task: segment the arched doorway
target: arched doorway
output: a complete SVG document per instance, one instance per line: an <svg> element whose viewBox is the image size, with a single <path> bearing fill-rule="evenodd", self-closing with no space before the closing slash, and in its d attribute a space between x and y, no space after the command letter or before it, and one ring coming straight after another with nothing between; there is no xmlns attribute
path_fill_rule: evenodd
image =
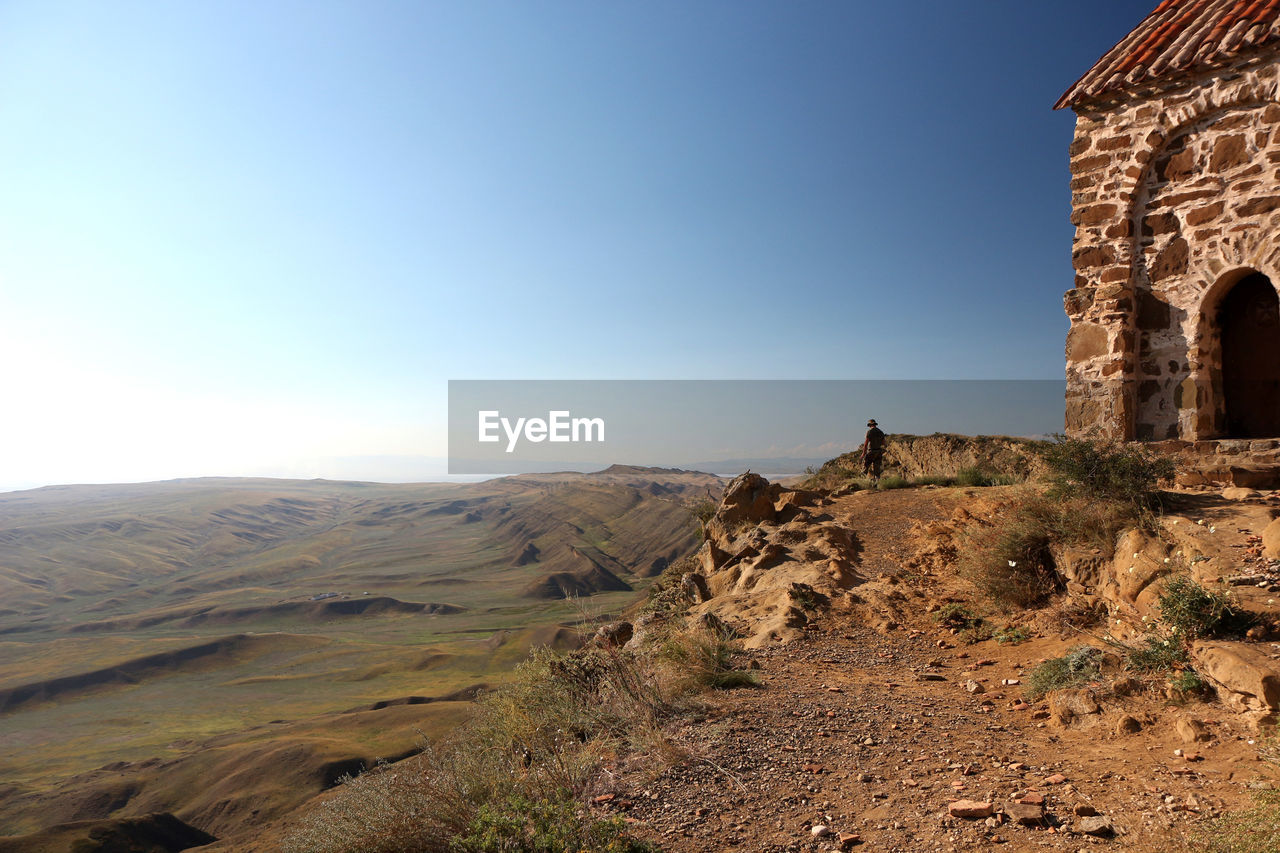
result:
<svg viewBox="0 0 1280 853"><path fill-rule="evenodd" d="M1280 299L1270 280L1260 273L1250 273L1237 282L1221 301L1216 318L1221 339L1222 375L1226 438L1280 437Z"/></svg>

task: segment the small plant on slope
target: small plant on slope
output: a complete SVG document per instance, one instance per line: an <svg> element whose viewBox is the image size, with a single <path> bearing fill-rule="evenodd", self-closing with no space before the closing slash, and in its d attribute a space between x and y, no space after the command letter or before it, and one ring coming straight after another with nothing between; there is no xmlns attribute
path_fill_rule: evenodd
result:
<svg viewBox="0 0 1280 853"><path fill-rule="evenodd" d="M1048 467L1052 494L1062 497L1080 497L1092 500L1115 501L1141 511L1154 509L1158 503L1158 483L1174 477L1175 465L1170 458L1148 449L1116 443L1059 437L1057 441L1045 446L1041 452Z"/></svg>
<svg viewBox="0 0 1280 853"><path fill-rule="evenodd" d="M1187 847L1203 853L1280 853L1280 789L1270 788L1253 792L1254 805L1250 808L1225 814L1215 819L1202 828L1194 832Z"/></svg>
<svg viewBox="0 0 1280 853"><path fill-rule="evenodd" d="M1081 645L1073 648L1064 656L1046 661L1033 670L1028 679L1026 694L1028 699L1035 700L1054 690L1082 686L1098 679L1101 672L1101 650L1087 645Z"/></svg>
<svg viewBox="0 0 1280 853"><path fill-rule="evenodd" d="M1164 587L1158 600L1162 621L1176 634L1187 641L1243 633L1254 623L1255 617L1235 606L1229 595L1208 589L1187 576L1180 576L1172 579Z"/></svg>

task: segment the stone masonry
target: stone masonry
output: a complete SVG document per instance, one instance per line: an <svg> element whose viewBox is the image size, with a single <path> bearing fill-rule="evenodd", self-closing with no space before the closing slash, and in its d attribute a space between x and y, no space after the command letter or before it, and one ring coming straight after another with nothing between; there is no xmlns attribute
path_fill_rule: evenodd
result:
<svg viewBox="0 0 1280 853"><path fill-rule="evenodd" d="M1269 48L1226 65L1073 105L1078 120L1070 152L1075 283L1063 301L1071 322L1066 347L1067 373L1066 427L1068 434L1120 439L1200 441L1228 436L1220 309L1235 285L1258 273L1280 284L1280 52Z"/></svg>

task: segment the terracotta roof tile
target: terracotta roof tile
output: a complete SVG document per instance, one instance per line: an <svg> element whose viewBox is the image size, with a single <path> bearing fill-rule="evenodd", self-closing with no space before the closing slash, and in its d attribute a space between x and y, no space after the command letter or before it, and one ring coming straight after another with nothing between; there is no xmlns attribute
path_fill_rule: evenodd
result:
<svg viewBox="0 0 1280 853"><path fill-rule="evenodd" d="M1071 106L1135 86L1216 65L1263 46L1280 42L1280 0L1163 0L1138 26L1108 52L1057 101L1055 109Z"/></svg>

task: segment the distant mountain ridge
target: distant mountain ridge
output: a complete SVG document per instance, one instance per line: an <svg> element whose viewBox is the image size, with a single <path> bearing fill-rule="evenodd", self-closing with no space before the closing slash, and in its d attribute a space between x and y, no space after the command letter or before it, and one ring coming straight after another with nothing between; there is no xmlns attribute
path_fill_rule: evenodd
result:
<svg viewBox="0 0 1280 853"><path fill-rule="evenodd" d="M690 467L696 470L711 473L718 476L731 477L749 471L768 476L792 475L805 473L807 468L820 466L827 461L829 457L743 457L730 459L692 463Z"/></svg>

